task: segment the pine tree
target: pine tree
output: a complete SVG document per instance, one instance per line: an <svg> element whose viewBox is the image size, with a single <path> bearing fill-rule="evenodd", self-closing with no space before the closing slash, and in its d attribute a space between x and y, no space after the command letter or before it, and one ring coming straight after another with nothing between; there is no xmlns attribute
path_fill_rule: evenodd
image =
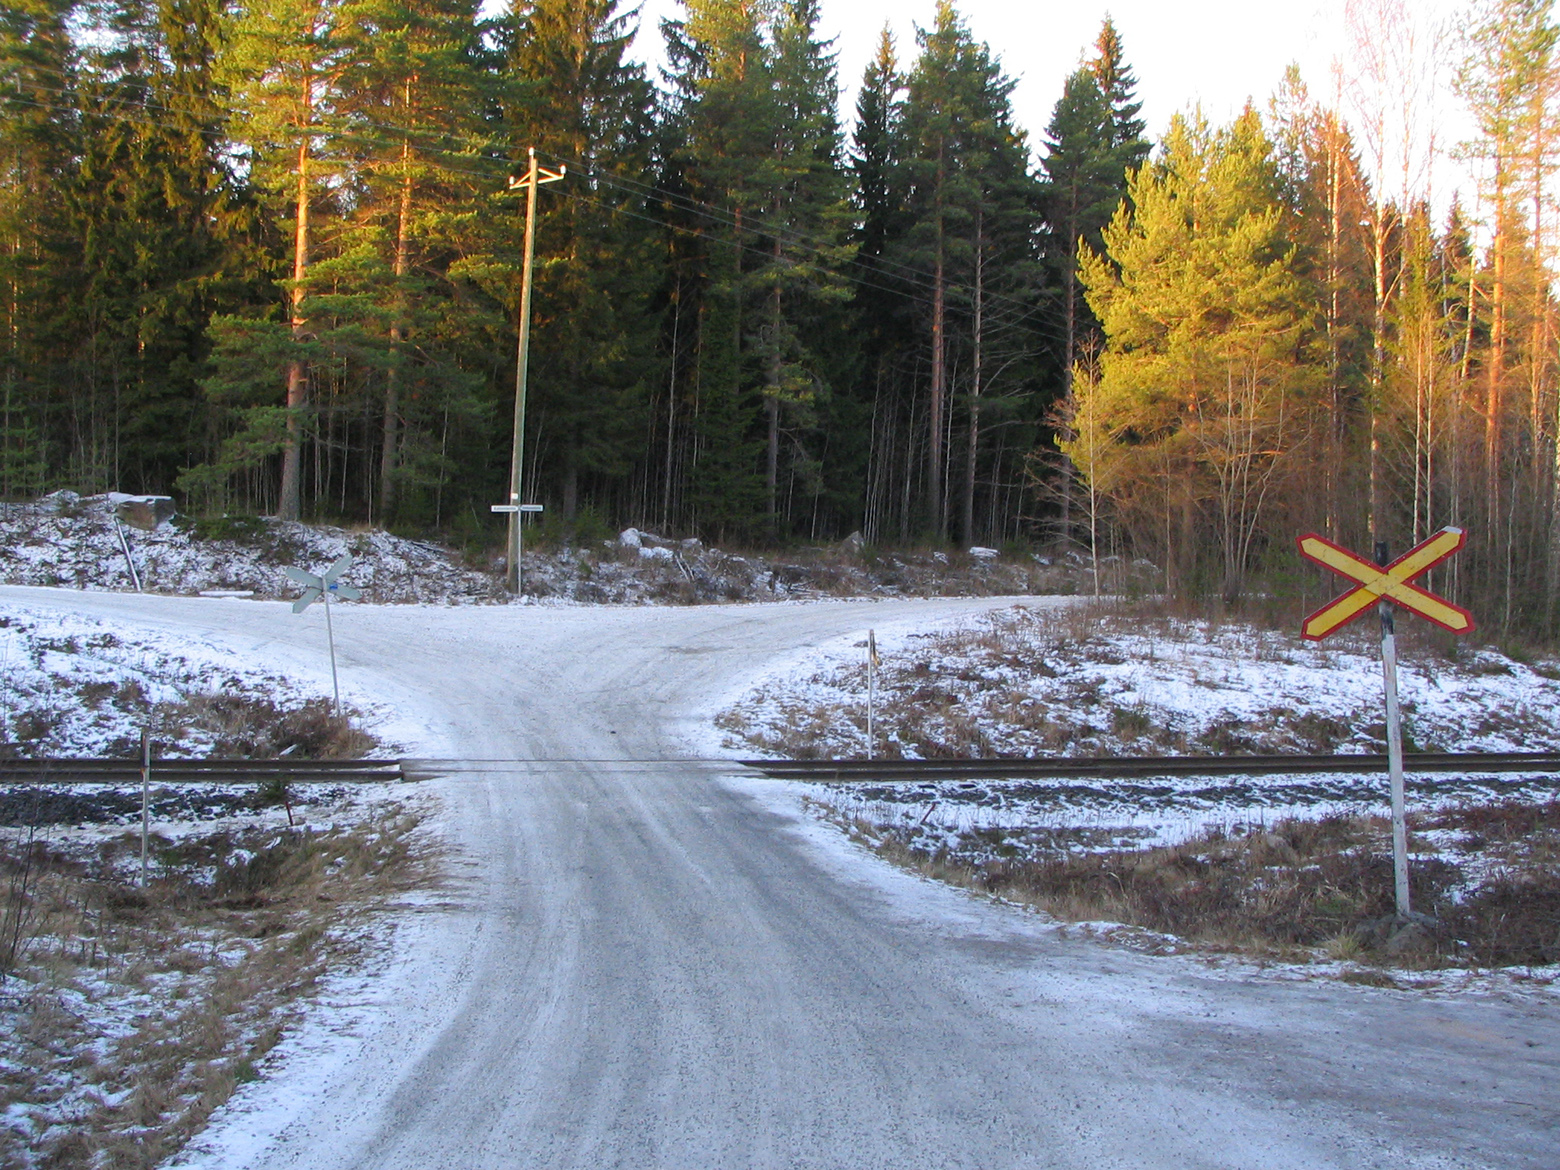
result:
<svg viewBox="0 0 1560 1170"><path fill-rule="evenodd" d="M1131 209L1124 205L1104 232L1105 254L1083 251L1082 282L1107 338L1092 425L1099 431L1062 444L1077 466L1104 442L1131 453L1130 463L1116 462L1119 499L1151 522L1141 537L1162 525L1172 588L1187 589L1195 566L1198 510L1207 507L1220 556L1221 588L1228 599L1238 596L1282 481L1317 417L1324 370L1316 336L1313 289L1295 271L1296 249L1286 237L1280 178L1259 119L1249 109L1228 128L1212 132L1202 120L1175 119L1164 143L1162 158L1137 173L1130 186Z"/></svg>
<svg viewBox="0 0 1560 1170"><path fill-rule="evenodd" d="M826 306L842 304L850 293L838 270L850 259L844 173L840 166L840 134L835 115L837 87L830 45L816 39L817 0L784 0L772 26L772 68L775 122L772 128L769 165L757 179L764 192L758 230L767 240L768 263L754 271L753 282L769 302L757 346L763 366L766 433L765 483L767 524L771 538L779 535L778 492L782 414L788 417L797 451L792 470L800 470L818 495L820 464L806 456L795 433L815 420L814 408L825 386L818 338L828 335Z"/></svg>
<svg viewBox="0 0 1560 1170"><path fill-rule="evenodd" d="M776 113L770 54L763 38L767 8L750 0L697 0L688 4L687 22L670 30L681 41L678 103L674 112L682 138L690 196L710 209L699 215L701 273L693 387L698 399L698 452L690 474L689 500L698 521L720 535L752 533L765 512L765 486L762 472L761 387L751 367L751 341L761 320L750 301L761 242L755 235L763 205L762 187L754 180L770 167Z"/></svg>
<svg viewBox="0 0 1560 1170"><path fill-rule="evenodd" d="M1507 460L1512 337L1508 319L1512 312L1513 287L1533 278L1535 263L1524 228L1521 207L1526 200L1542 206L1542 185L1550 123L1549 97L1555 83L1557 30L1548 0L1482 0L1467 36L1465 57L1456 84L1478 123L1479 137L1466 152L1484 161L1488 176L1488 203L1492 214L1488 283L1488 347L1483 369L1484 465L1486 505L1491 526L1500 526L1505 504L1504 464ZM1537 166L1527 165L1530 157L1540 160Z"/></svg>
<svg viewBox="0 0 1560 1170"><path fill-rule="evenodd" d="M79 251L73 246L57 193L73 181L78 119L75 112L76 53L68 30L75 4L68 0L18 0L0 7L0 219L0 285L4 291L3 367L0 371L0 494L43 489L56 446L50 407L57 399L52 372L58 354L56 322L62 306L72 303L75 291L62 281L79 270Z"/></svg>
<svg viewBox="0 0 1560 1170"><path fill-rule="evenodd" d="M437 337L422 335L436 318L436 303L449 295L446 256L440 246L447 216L463 214L480 197L472 173L486 93L478 66L477 15L473 5L462 0L347 0L340 11L338 36L346 63L341 82L345 131L358 144L354 180L362 194L355 200L355 231L387 270L388 279L373 293L374 316L387 321L378 461L378 514L386 524L396 517L401 484L416 477L401 459L407 442L424 433L436 415L470 390L469 380Z"/></svg>
<svg viewBox="0 0 1560 1170"><path fill-rule="evenodd" d="M276 216L292 237L291 278L286 285L288 343L258 323L222 325L218 340L248 338L257 345L264 334L264 352L283 363L286 408L280 413L264 405L247 411L248 434L238 443L250 459L263 452L281 451L282 464L276 514L287 520L300 516L302 493L302 447L308 403L309 361L319 355L312 338L307 302L314 241L310 215L326 173L320 143L337 144L337 85L348 62L337 37L339 0L259 0L236 12L226 36L223 75L233 97L232 133L245 149L254 181L274 199ZM230 349L225 357L248 366L249 355L237 356ZM218 388L233 380L218 374Z"/></svg>

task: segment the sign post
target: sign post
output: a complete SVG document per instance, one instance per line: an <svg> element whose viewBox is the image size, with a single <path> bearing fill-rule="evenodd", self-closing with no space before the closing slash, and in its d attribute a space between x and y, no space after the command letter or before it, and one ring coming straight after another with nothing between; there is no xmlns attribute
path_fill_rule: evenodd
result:
<svg viewBox="0 0 1560 1170"><path fill-rule="evenodd" d="M340 599L358 599L361 595L359 590L340 581L340 577L352 567L353 559L350 554L341 557L318 576L293 567L283 569L287 576L305 586L304 593L292 604L294 614L301 613L316 601L324 599L332 673L335 716L340 718L340 699L331 615L332 603Z"/></svg>
<svg viewBox="0 0 1560 1170"><path fill-rule="evenodd" d="M543 511L543 504L521 504L516 496L510 504L494 505L490 507L490 512L509 514L513 537L509 547L514 559L513 564L507 567L507 576L513 583L513 592L517 597L523 594L523 568L522 564L523 544L523 527L520 522L522 513L539 513Z"/></svg>
<svg viewBox="0 0 1560 1170"><path fill-rule="evenodd" d="M1467 541L1462 529L1446 527L1389 564L1387 542L1376 542L1373 562L1312 533L1298 538L1300 555L1356 583L1357 585L1305 619L1301 636L1318 641L1379 604L1392 824L1395 905L1398 918L1406 918L1411 911L1407 857L1405 786L1395 638L1395 604L1457 634L1466 634L1475 627L1470 612L1412 583L1414 579L1459 551Z"/></svg>
<svg viewBox="0 0 1560 1170"><path fill-rule="evenodd" d="M867 644L867 671L868 693L867 732L867 760L875 759L875 731L874 727L875 707L876 675L879 664L879 658L875 642L875 631L869 629Z"/></svg>
<svg viewBox="0 0 1560 1170"><path fill-rule="evenodd" d="M140 737L142 805L141 810L141 833L140 888L144 889L147 885L149 829L149 785L151 765L151 747L148 729L143 727Z"/></svg>

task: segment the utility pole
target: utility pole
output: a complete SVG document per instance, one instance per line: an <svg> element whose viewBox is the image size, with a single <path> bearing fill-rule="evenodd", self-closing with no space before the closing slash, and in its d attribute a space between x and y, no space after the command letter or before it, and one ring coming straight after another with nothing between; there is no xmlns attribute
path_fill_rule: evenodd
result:
<svg viewBox="0 0 1560 1170"><path fill-rule="evenodd" d="M529 148L527 175L510 179L509 190L526 189L526 208L521 293L519 310L517 370L510 494L509 504L518 509L509 513L506 584L509 591L518 596L522 585L521 564L522 542L521 532L522 474L525 401L526 397L537 189L542 183L558 181L565 177L566 167L553 172L540 169L534 148Z"/></svg>

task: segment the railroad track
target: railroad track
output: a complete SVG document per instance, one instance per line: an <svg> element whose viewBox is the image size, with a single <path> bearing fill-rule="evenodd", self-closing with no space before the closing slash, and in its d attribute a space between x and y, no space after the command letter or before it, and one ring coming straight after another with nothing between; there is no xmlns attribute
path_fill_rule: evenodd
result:
<svg viewBox="0 0 1560 1170"><path fill-rule="evenodd" d="M584 765L603 770L659 771L669 767L714 772L742 766L773 778L830 783L886 784L952 780L1117 779L1187 776L1231 776L1378 773L1387 767L1385 755L1284 755L1237 756L1085 757L900 760L518 760L459 761L455 760L173 759L152 761L152 775L159 782L231 783L283 776L293 782L382 782L486 772L534 773ZM1414 753L1404 757L1408 774L1458 773L1477 774L1511 773L1560 777L1560 752L1536 753ZM0 783L83 782L123 783L140 779L139 761L123 759L67 758L42 760L0 760Z"/></svg>
<svg viewBox="0 0 1560 1170"><path fill-rule="evenodd" d="M340 782L380 782L404 779L399 760L280 759L169 759L152 761L151 775L156 782L228 783L254 781L280 776L297 783ZM138 760L89 758L66 758L38 760L0 760L0 783L80 783L85 782L122 783L140 780L140 765Z"/></svg>
<svg viewBox="0 0 1560 1170"><path fill-rule="evenodd" d="M1034 759L838 760L743 760L739 763L773 778L832 783L890 784L950 780L1002 780L1252 775L1361 774L1386 771L1387 757L1381 754L1337 755L1287 755L1215 756L1117 757L1065 757ZM1560 775L1560 752L1536 753L1415 753L1404 756L1406 773L1522 773L1530 775Z"/></svg>

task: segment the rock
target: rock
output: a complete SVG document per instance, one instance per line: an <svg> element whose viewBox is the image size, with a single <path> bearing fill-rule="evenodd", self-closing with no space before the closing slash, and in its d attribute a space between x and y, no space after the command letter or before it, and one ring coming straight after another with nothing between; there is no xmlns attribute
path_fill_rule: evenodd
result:
<svg viewBox="0 0 1560 1170"><path fill-rule="evenodd" d="M969 555L978 559L993 559L999 556L999 550L981 546L973 546L968 549Z"/></svg>
<svg viewBox="0 0 1560 1170"><path fill-rule="evenodd" d="M172 498L165 496L134 496L110 491L106 496L114 514L122 523L144 531L152 531L171 520L176 512Z"/></svg>
<svg viewBox="0 0 1560 1170"><path fill-rule="evenodd" d="M1405 919L1393 914L1383 915L1360 924L1353 932L1363 947L1379 951L1388 956L1398 957L1428 953L1435 949L1438 924L1435 919L1421 913L1410 913Z"/></svg>
<svg viewBox="0 0 1560 1170"><path fill-rule="evenodd" d="M642 540L640 532L635 528L630 527L624 530L619 534L618 543L621 547L638 549L642 547Z"/></svg>
<svg viewBox="0 0 1560 1170"><path fill-rule="evenodd" d="M1387 940L1382 949L1389 956L1398 956L1422 954L1432 951L1435 945L1434 934L1418 921L1410 921L1395 930Z"/></svg>
<svg viewBox="0 0 1560 1170"><path fill-rule="evenodd" d="M865 539L859 530L853 532L841 541L837 547L843 553L853 556L859 556L865 548Z"/></svg>
<svg viewBox="0 0 1560 1170"><path fill-rule="evenodd" d="M668 547L660 546L647 547L641 546L638 551L642 559L651 560L672 561L675 556L674 551Z"/></svg>
<svg viewBox="0 0 1560 1170"><path fill-rule="evenodd" d="M681 550L685 557L696 557L702 554L704 547L701 540L695 536L682 540L680 545Z"/></svg>

